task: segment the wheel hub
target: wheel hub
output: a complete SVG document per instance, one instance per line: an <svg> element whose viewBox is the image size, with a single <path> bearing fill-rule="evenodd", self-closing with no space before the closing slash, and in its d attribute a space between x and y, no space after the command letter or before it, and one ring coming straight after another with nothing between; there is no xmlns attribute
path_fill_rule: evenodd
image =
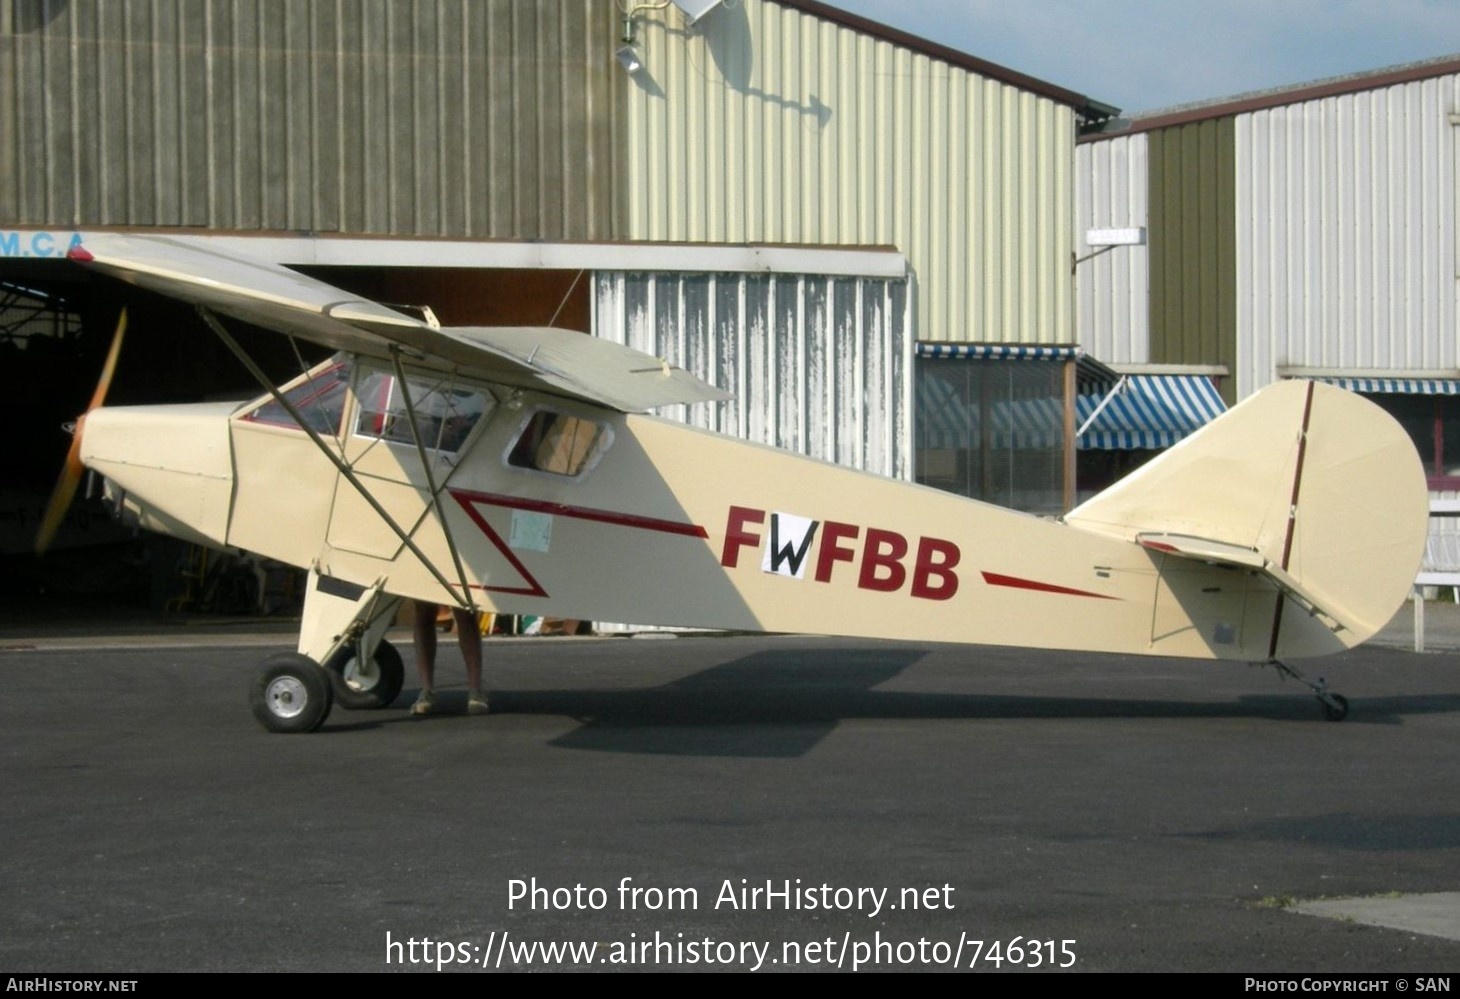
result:
<svg viewBox="0 0 1460 999"><path fill-rule="evenodd" d="M304 686L298 679L286 676L277 678L267 686L266 695L270 710L277 716L283 718L292 718L302 714L308 702L308 693Z"/></svg>
<svg viewBox="0 0 1460 999"><path fill-rule="evenodd" d="M352 657L340 672L344 681L353 691L362 692L371 690L380 682L380 674L374 663L370 662L362 663L358 657Z"/></svg>

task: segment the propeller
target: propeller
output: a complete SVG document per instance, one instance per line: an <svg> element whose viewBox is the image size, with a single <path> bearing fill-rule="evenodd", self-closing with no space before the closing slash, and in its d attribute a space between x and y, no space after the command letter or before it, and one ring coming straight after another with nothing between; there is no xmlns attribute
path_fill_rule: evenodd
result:
<svg viewBox="0 0 1460 999"><path fill-rule="evenodd" d="M127 322L127 311L123 308L95 389L87 409L76 421L71 444L58 480L49 500L36 537L35 548L37 555L44 554L53 541L70 506L81 478L85 470L80 455L83 428L86 414L102 406L114 375Z"/></svg>

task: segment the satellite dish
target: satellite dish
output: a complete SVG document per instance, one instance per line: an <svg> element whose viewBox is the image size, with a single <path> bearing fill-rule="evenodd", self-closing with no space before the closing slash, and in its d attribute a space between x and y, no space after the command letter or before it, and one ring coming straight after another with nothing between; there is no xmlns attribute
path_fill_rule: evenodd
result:
<svg viewBox="0 0 1460 999"><path fill-rule="evenodd" d="M725 0L672 0L673 4L681 10L688 24L692 26L701 18L722 4Z"/></svg>

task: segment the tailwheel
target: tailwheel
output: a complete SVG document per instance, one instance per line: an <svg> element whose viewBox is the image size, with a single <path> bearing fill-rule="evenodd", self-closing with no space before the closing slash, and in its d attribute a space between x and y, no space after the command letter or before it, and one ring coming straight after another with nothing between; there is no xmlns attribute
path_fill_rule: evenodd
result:
<svg viewBox="0 0 1460 999"><path fill-rule="evenodd" d="M331 683L325 671L310 658L296 653L281 653L270 657L263 662L251 688L250 699L254 716L269 731L281 733L305 733L316 730L329 714L333 699Z"/></svg>
<svg viewBox="0 0 1460 999"><path fill-rule="evenodd" d="M1324 716L1326 720L1335 722L1344 720L1348 713L1349 707L1347 699L1341 695L1335 694L1323 694L1318 697Z"/></svg>
<svg viewBox="0 0 1460 999"><path fill-rule="evenodd" d="M338 671L330 670L329 675L332 683L335 703L347 709L374 709L388 707L398 695L403 685L404 675L403 661L398 651L389 642L381 640L369 660L362 662L357 650L352 649Z"/></svg>
<svg viewBox="0 0 1460 999"><path fill-rule="evenodd" d="M1349 711L1349 704L1346 698L1341 695L1330 692L1325 679L1321 677L1316 681L1311 681L1294 668L1278 660L1273 660L1270 664L1285 678L1291 678L1308 687L1315 695L1326 720L1335 722L1345 720Z"/></svg>

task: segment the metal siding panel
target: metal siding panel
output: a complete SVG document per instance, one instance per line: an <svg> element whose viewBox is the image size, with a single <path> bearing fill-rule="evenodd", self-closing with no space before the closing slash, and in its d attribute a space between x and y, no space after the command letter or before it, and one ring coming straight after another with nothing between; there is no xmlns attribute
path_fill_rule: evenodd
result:
<svg viewBox="0 0 1460 999"><path fill-rule="evenodd" d="M1460 100L1460 75L1449 75L1356 94L1338 96L1242 115L1237 121L1238 215L1236 260L1240 287L1238 393L1244 396L1275 380L1277 366L1412 370L1460 367L1456 304L1457 247L1456 130L1447 117Z"/></svg>
<svg viewBox="0 0 1460 999"><path fill-rule="evenodd" d="M736 398L719 405L665 408L661 416L879 474L906 478L911 465L907 355L912 347L906 323L906 282L865 278L775 274L666 274L600 273L595 276L595 333L666 359L733 393Z"/></svg>
<svg viewBox="0 0 1460 999"><path fill-rule="evenodd" d="M231 1L228 6L230 57L228 64L231 97L232 153L233 157L232 192L234 203L232 226L241 229L261 229L266 225L262 212L261 174L267 161L267 145L262 129L263 116L259 103L265 86L260 74L259 57L263 45L258 34L259 11ZM135 221L129 210L125 221Z"/></svg>
<svg viewBox="0 0 1460 999"><path fill-rule="evenodd" d="M44 117L42 134L45 147L58 147L58 161L46 164L44 187L46 203L54 218L74 219L78 207L75 186L76 167L75 144L77 136L74 112L81 69L76 59L63 57L60 53L53 50L43 54L44 62L41 72L45 93ZM65 141L55 141L63 135Z"/></svg>
<svg viewBox="0 0 1460 999"><path fill-rule="evenodd" d="M0 6L0 81L6 81L0 88L0 220L13 221L20 217L20 209L23 199L20 183L26 172L22 167L21 148L24 134L20 126L25 114L26 90L20 86L25 77L21 54L19 18L24 9L12 4Z"/></svg>
<svg viewBox="0 0 1460 999"><path fill-rule="evenodd" d="M615 124L621 113L621 76L605 53L617 27L613 7L591 0L401 0L260 0L72 0L5 33L0 68L10 99L0 115L0 223L56 226L115 224L570 240L618 238L616 180L622 164Z"/></svg>
<svg viewBox="0 0 1460 999"><path fill-rule="evenodd" d="M1077 267L1079 342L1090 355L1109 363L1147 363L1150 359L1148 310L1150 245L1112 247L1090 257L1097 250L1084 243L1084 234L1091 228L1149 227L1147 200L1147 134L1139 134L1080 144L1076 148L1076 255L1082 259Z"/></svg>
<svg viewBox="0 0 1460 999"><path fill-rule="evenodd" d="M1159 363L1234 365L1236 349L1235 209L1234 124L1228 117L1150 132L1148 161L1151 277L1150 282L1150 360Z"/></svg>
<svg viewBox="0 0 1460 999"><path fill-rule="evenodd" d="M414 177L418 142L413 69L416 60L410 58L411 3L386 4L384 11L382 45L384 86L381 95L387 140L384 152L387 174L388 203L385 224L393 233L414 233L418 231L413 224L417 191Z"/></svg>
<svg viewBox="0 0 1460 999"><path fill-rule="evenodd" d="M343 179L338 98L342 88L342 68L337 53L336 39L338 27L337 9L316 4L307 11L307 34L309 51L320 54L307 62L307 82L311 132L308 137L309 171L313 179L311 224L324 231L341 229L341 202Z"/></svg>
<svg viewBox="0 0 1460 999"><path fill-rule="evenodd" d="M920 284L918 332L921 339L1067 342L1073 334L1070 173L1074 130L1071 109L768 0L749 0L719 9L685 33L676 11L644 12L636 19L638 44L645 68L627 85L628 237L647 240L882 244L896 246L907 255Z"/></svg>
<svg viewBox="0 0 1460 999"><path fill-rule="evenodd" d="M510 75L508 85L512 100L510 129L502 134L510 136L512 206L510 232L521 233L530 230L532 218L538 214L545 186L539 172L526 168L537 160L540 104L539 83L532 72L523 73L522 69L536 64L527 57L536 51L539 12L536 6L530 7L518 4L512 6Z"/></svg>

